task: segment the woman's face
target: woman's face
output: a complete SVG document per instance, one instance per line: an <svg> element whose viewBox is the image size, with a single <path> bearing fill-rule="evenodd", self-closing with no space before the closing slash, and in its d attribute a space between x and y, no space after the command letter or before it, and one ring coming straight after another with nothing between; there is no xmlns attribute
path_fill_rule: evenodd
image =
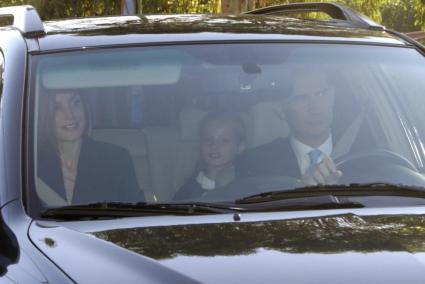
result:
<svg viewBox="0 0 425 284"><path fill-rule="evenodd" d="M57 140L62 142L69 141L74 141L79 140L82 136L86 126L86 121L83 104L81 99L79 95L70 93L58 93L55 97L55 109L54 113L55 127L55 132Z"/></svg>
<svg viewBox="0 0 425 284"><path fill-rule="evenodd" d="M220 125L216 123L212 123L206 127L202 134L201 141L201 152L203 161L206 163L207 167L216 167L220 168L232 164L237 154L242 150L242 146L238 138L232 125Z"/></svg>

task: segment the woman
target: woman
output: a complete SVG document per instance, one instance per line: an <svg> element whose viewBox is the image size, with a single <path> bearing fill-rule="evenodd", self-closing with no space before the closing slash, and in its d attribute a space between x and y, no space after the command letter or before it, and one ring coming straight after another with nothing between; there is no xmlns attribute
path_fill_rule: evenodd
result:
<svg viewBox="0 0 425 284"><path fill-rule="evenodd" d="M107 201L112 202L138 202L144 200L143 195L138 186L135 172L130 155L126 150L111 144L94 141L88 136L89 122L89 115L80 95L71 91L58 91L53 93L49 92L45 94L45 98L40 100L40 119L38 125L38 175L37 192L44 205L51 206L57 206L73 204L82 204Z"/></svg>

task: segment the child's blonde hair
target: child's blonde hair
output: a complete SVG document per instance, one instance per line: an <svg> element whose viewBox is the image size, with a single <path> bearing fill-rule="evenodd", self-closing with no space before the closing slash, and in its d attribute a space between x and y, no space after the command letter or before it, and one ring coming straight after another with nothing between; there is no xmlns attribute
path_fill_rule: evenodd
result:
<svg viewBox="0 0 425 284"><path fill-rule="evenodd" d="M222 125L230 125L233 129L235 134L238 139L238 143L245 143L246 133L245 125L241 117L236 113L221 111L215 111L217 112L212 112L205 116L202 120L199 129L201 138L204 132L211 124L216 123Z"/></svg>

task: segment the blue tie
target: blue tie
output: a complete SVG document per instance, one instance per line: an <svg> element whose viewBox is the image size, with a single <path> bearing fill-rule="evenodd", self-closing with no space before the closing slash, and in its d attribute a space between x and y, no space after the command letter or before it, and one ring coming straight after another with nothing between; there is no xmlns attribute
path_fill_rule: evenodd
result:
<svg viewBox="0 0 425 284"><path fill-rule="evenodd" d="M322 156L322 151L318 149L315 149L308 152L308 155L310 159L310 167L314 166L318 164L319 164L321 156Z"/></svg>

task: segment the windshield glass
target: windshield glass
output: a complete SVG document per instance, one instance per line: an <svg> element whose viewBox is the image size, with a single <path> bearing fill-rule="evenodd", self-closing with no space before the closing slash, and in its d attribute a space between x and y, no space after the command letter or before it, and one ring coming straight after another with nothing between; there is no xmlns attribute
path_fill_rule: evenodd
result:
<svg viewBox="0 0 425 284"><path fill-rule="evenodd" d="M30 110L33 118L30 153L32 163L29 190L30 202L45 208L99 202L161 202L230 201L263 192L322 184L385 183L425 187L424 169L425 99L425 59L416 50L402 47L330 44L271 43L245 44L211 44L120 48L31 56Z"/></svg>

